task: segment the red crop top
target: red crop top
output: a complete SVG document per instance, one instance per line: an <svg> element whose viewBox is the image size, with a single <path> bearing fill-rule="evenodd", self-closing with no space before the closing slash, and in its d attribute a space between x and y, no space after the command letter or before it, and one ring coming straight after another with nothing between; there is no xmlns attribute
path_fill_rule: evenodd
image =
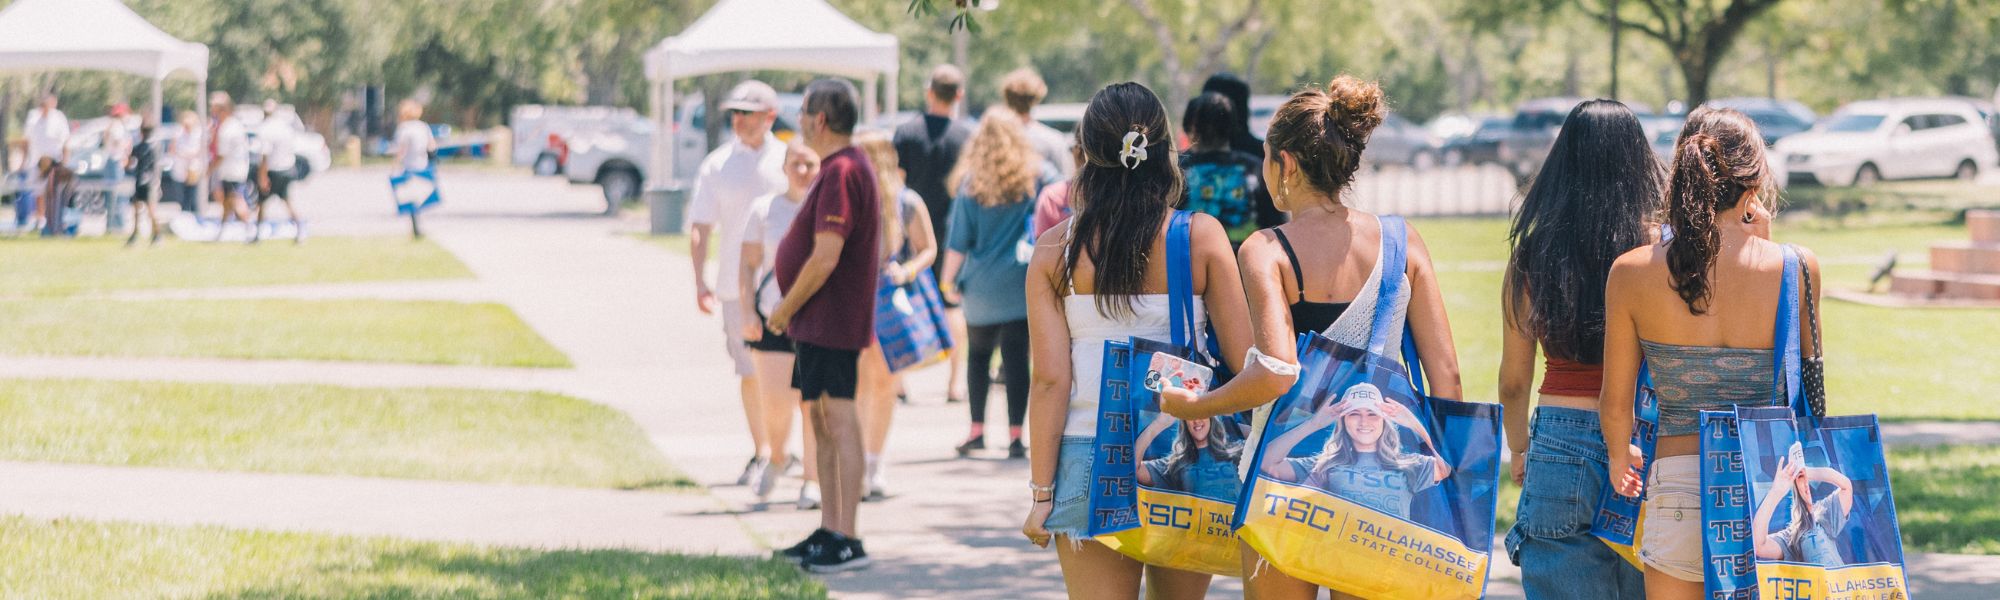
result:
<svg viewBox="0 0 2000 600"><path fill-rule="evenodd" d="M1600 395L1602 382L1602 365L1588 364L1552 357L1548 357L1545 362L1544 377L1538 393L1548 395L1587 397L1595 397Z"/></svg>

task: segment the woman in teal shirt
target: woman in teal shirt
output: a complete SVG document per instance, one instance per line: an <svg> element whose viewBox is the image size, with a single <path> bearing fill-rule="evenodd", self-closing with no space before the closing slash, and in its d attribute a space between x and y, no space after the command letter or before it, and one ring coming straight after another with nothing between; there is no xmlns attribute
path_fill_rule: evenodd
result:
<svg viewBox="0 0 2000 600"><path fill-rule="evenodd" d="M999 349L1006 385L1009 431L1009 458L1026 458L1026 448L1021 439L1029 386L1029 341L1025 287L1028 262L1033 253L1032 220L1036 196L1055 171L1030 145L1017 114L1001 106L982 118L949 180L957 191L948 216L949 226L940 288L948 303L962 303L967 327L967 376L972 424L967 440L956 448L961 457L984 448L984 427L994 351Z"/></svg>

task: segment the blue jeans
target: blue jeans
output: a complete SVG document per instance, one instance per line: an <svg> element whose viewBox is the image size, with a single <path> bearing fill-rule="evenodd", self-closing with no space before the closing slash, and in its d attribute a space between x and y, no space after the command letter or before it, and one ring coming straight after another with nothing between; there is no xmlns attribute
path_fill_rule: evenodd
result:
<svg viewBox="0 0 2000 600"><path fill-rule="evenodd" d="M1643 574L1588 531L1608 475L1607 458L1596 412L1562 407L1538 407L1531 422L1524 488L1519 500L1516 522L1504 541L1511 560L1521 568L1524 593L1529 600L1644 598Z"/></svg>
<svg viewBox="0 0 2000 600"><path fill-rule="evenodd" d="M15 224L17 230L25 228L36 212L37 205L36 201L38 193L33 183L29 182L23 185L17 193L15 200Z"/></svg>
<svg viewBox="0 0 2000 600"><path fill-rule="evenodd" d="M1086 532L1089 522L1089 493L1091 482L1091 463L1094 452L1094 438L1063 436L1059 453L1057 474L1054 484L1054 507L1044 526L1054 535L1067 536L1076 542L1090 539Z"/></svg>

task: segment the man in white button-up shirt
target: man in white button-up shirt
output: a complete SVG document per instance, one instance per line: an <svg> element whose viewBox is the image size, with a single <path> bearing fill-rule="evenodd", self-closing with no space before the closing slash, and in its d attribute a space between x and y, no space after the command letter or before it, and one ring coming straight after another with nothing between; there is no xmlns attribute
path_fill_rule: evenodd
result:
<svg viewBox="0 0 2000 600"><path fill-rule="evenodd" d="M720 106L728 116L732 132L728 142L708 155L701 164L694 182L689 210L691 253L698 307L703 314L721 313L728 351L739 377L741 399L756 451L737 483L746 485L758 481L770 460L771 436L783 436L788 432L765 432L752 359L744 341L738 273L745 222L756 198L785 191L787 183L782 171L787 148L770 133L778 110L776 91L762 81L748 80L736 86ZM707 271L710 248L718 249L718 276L714 286L710 286Z"/></svg>

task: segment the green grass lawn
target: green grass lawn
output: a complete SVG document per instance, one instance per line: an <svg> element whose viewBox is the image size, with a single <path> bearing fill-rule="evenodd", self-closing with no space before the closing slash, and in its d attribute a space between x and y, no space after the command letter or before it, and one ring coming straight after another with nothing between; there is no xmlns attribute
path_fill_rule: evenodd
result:
<svg viewBox="0 0 2000 600"><path fill-rule="evenodd" d="M1889 309L1828 300L1823 306L1823 325L1828 363L1829 410L1838 414L1877 412L1886 420L1935 420L2000 419L2000 403L1971 401L2000 386L2000 370L1991 369L1992 340L2000 339L2000 311L1952 309ZM1496 383L1500 344L1500 287L1506 252L1506 221L1499 219L1420 219L1412 221L1425 239L1439 270L1469 400L1497 401ZM1785 222L1774 232L1779 241L1804 245L1814 250L1823 263L1827 288L1865 288L1870 269L1891 249L1901 252L1905 268L1927 262L1927 248L1932 242L1968 239L1964 226L1906 224L1842 229Z"/></svg>
<svg viewBox="0 0 2000 600"><path fill-rule="evenodd" d="M321 237L295 247L288 240L257 245L168 242L158 247L124 248L121 238L47 240L30 238L0 239L0 295L50 296L138 289L231 287L236 286L401 280L472 278L472 273L454 257L433 243L398 237Z"/></svg>
<svg viewBox="0 0 2000 600"><path fill-rule="evenodd" d="M1993 499L2000 496L2000 446L1944 446L1936 447L1891 447L1888 458L1899 523L1906 552L2000 555L2000 504ZM1514 524L1520 489L1503 473L1498 509L1499 521L1496 532L1504 536Z"/></svg>
<svg viewBox="0 0 2000 600"><path fill-rule="evenodd" d="M0 354L335 360L525 367L569 367L569 360L501 304L422 301L338 300L160 300L152 301L64 298L0 301Z"/></svg>
<svg viewBox="0 0 2000 600"><path fill-rule="evenodd" d="M0 519L0 585L6 596L24 598L453 598L814 599L827 597L824 585L779 561L606 550L588 551L548 551L317 534L244 531L212 527L183 527L9 517Z"/></svg>
<svg viewBox="0 0 2000 600"><path fill-rule="evenodd" d="M320 474L629 489L691 488L694 484L671 468L637 425L621 412L583 400L548 393L457 389L357 388L287 385L243 385L67 380L0 380L0 458L11 460L286 473Z"/></svg>
<svg viewBox="0 0 2000 600"><path fill-rule="evenodd" d="M1891 448L1889 462L1898 516L1907 551L2000 555L2000 504L1994 500L2000 496L2000 446L1945 446L1924 448Z"/></svg>

